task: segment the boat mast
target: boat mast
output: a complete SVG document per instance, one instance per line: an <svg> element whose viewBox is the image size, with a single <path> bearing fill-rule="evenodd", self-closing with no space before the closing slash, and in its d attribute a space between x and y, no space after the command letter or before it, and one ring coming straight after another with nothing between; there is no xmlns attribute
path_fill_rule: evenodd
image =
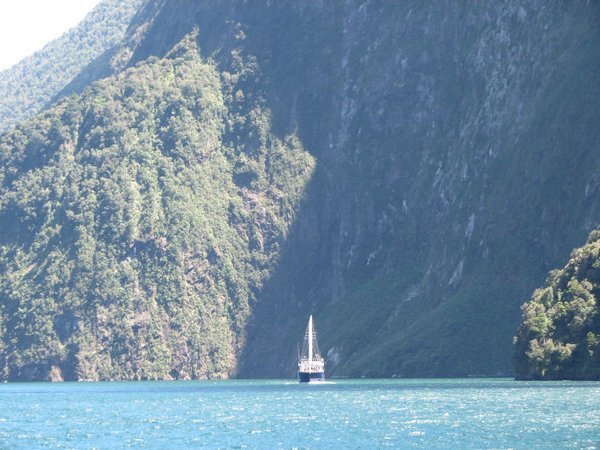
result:
<svg viewBox="0 0 600 450"><path fill-rule="evenodd" d="M308 331L308 359L309 363L312 363L313 355L313 321L312 316L311 314L309 318Z"/></svg>

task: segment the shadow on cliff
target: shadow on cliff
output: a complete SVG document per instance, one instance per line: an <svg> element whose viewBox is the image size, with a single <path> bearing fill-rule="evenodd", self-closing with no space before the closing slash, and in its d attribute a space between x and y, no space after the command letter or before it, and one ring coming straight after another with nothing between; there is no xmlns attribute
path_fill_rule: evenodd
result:
<svg viewBox="0 0 600 450"><path fill-rule="evenodd" d="M459 140L455 133L464 126L454 108L482 101L487 79L459 78L465 68L456 63L457 79L438 75L452 73L448 66L434 67L430 60L418 60L424 70L439 76L442 94L437 101L448 102L448 109L426 117L440 127L434 134L430 125L409 135L400 130L378 136L376 128L352 149L344 147L343 126L358 128L368 112L354 110L356 123L344 124L344 47L344 7L337 2L252 5L240 2L202 2L183 0L177 4L187 14L173 14L165 8L153 19L152 28L133 54L132 63L154 55L161 57L197 25L201 53L226 68L235 49L255 58L260 69L260 90L272 114L271 132L282 138L294 132L318 163L281 249L279 262L256 296L237 375L243 377L293 376L295 369L296 344L302 337L308 314L317 314L326 310L330 318L347 307L342 304L331 305L350 290L344 280L359 284L367 282L375 272L363 263L355 272L347 273L353 247L342 243L346 232L364 234L377 229L347 230L344 224L361 221L347 216L367 216L372 225L387 204L406 207L402 197L377 197L387 195L385 183L365 196L360 203L347 195L361 196L361 181L367 186L381 182L375 177L392 172L381 168L368 173L369 164L393 165L409 172L401 182L396 177L387 183L408 183L396 191L415 192L416 212L402 225L403 236L390 236L388 248L381 249L393 271L400 261L413 265L403 279L392 280L383 295L413 306L421 300L447 302L434 314L419 321L417 315L440 305L424 304L422 311L403 311L406 329L398 331L399 318L387 343L395 364L402 360L404 351L427 371L422 375L469 374L472 367L490 374L510 364L510 330L516 328L521 300L543 279L544 273L588 233L576 224L588 215L592 221L599 217L594 205L579 198L572 218L539 225L555 208L555 201L537 178L534 170L524 174L521 166L547 164L546 176L568 178L563 149L574 145L593 167L593 154L563 131L556 105L546 99L532 115L529 132L517 137L487 169L480 179L461 184L455 212L448 213L433 188L437 172L450 157L470 159L486 142L453 149L447 144ZM438 299L427 299L427 293L410 303L430 269L446 284L438 288ZM419 103L418 84L410 88L411 97L394 99L400 117L412 119L413 105ZM566 93L572 90L561 77L573 75L566 69L549 82L548 92ZM465 224L473 209L478 208L477 227L472 242L465 238ZM389 159L363 162L356 158L372 158L368 150L380 151L389 145ZM548 234L542 237L547 244L567 235L559 244L546 248L533 241L545 226ZM431 44L441 54L448 53L442 33ZM579 97L585 98L585 87L594 90L592 78L581 78ZM442 365L459 366L453 359L458 356L466 361L463 369L448 372ZM560 96L559 110L572 110L578 101L564 102ZM596 103L585 117L585 124L594 124ZM578 60L590 74L589 57L582 53ZM390 361L382 361L381 373L390 374ZM574 189L560 201L566 204L577 193ZM449 285L459 271L464 281ZM532 200L548 207L531 210ZM426 171L416 176L421 157ZM370 254L362 249L361 261L370 261ZM406 48L417 50L416 58L422 49L409 43ZM362 145L364 155L350 154ZM515 282L513 272L522 275L520 283ZM496 340L500 333L503 340L500 351ZM566 234L563 225L569 225L574 231ZM446 168L451 178L458 169ZM367 293L354 301L370 300ZM423 184L413 188L412 180ZM570 159L571 169L579 167ZM424 140L425 133L436 135ZM394 128L398 121L385 125ZM544 130L542 139L536 132Z"/></svg>
<svg viewBox="0 0 600 450"><path fill-rule="evenodd" d="M339 225L337 203L344 200L336 194L335 165L344 164L342 155L332 153L332 130L339 130L341 87L341 69L335 55L339 55L342 29L336 3L294 4L272 2L269 6L259 7L241 2L203 2L183 0L176 6L186 14L177 14L167 8L158 8L160 1L150 2L138 17L152 25L146 31L146 36L136 47L131 59L131 65L153 56L161 57L194 29L198 29L197 39L203 57L213 59L223 71L233 64L232 53L256 59L260 74L257 87L271 112L271 132L282 139L291 134L297 135L303 145L317 160L316 170L307 185L302 202L290 227L286 241L281 243L280 258L276 267L259 292L254 293L257 300L247 327L246 345L240 358L239 376L280 376L285 373L293 373L295 360L295 338L301 335L308 314L340 287L332 285L339 277L334 273L335 243L327 238Z"/></svg>

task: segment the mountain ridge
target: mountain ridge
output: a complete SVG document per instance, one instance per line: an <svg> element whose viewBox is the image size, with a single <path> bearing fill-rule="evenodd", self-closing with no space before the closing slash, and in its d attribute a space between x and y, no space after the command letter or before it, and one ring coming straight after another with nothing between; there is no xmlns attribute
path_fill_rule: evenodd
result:
<svg viewBox="0 0 600 450"><path fill-rule="evenodd" d="M97 5L79 24L31 55L9 68L0 71L0 131L6 130L20 122L26 120L55 101L60 91L67 84L88 64L119 43L124 36L126 27L142 0L128 0L124 1L104 0Z"/></svg>

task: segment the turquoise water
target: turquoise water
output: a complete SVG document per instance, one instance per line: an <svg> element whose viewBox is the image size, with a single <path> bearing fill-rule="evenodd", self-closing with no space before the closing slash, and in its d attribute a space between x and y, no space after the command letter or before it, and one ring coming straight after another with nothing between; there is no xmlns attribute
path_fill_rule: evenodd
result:
<svg viewBox="0 0 600 450"><path fill-rule="evenodd" d="M149 449L208 448L440 448L600 448L600 382L516 382L506 379L464 379L460 380L340 380L320 385L303 385L287 380L266 381L61 383L12 383L0 385L0 448L145 448Z"/></svg>

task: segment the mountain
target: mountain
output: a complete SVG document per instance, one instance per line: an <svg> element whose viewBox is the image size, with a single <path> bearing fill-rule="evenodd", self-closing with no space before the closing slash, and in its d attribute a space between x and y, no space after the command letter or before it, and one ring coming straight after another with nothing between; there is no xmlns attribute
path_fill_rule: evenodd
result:
<svg viewBox="0 0 600 450"><path fill-rule="evenodd" d="M517 377L521 379L600 379L600 315L598 309L598 298L600 298L600 230L595 230L590 235L585 245L573 251L569 261L563 269L551 271L544 287L535 291L530 301L523 306L522 322L515 339L515 366Z"/></svg>
<svg viewBox="0 0 600 450"><path fill-rule="evenodd" d="M0 137L2 164L0 206L2 377L9 379L97 379L291 376L295 370L296 347L309 314L314 315L329 374L355 376L450 376L511 374L512 337L519 324L521 303L600 221L600 85L600 6L591 2L506 1L489 3L419 2L257 2L148 0L133 19L121 44L113 50L118 66L99 59L82 71L63 93L75 92L44 114Z"/></svg>
<svg viewBox="0 0 600 450"><path fill-rule="evenodd" d="M31 117L48 105L63 88L91 62L102 56L110 60L110 50L118 44L125 35L127 26L143 0L104 0L93 9L80 24L48 44L44 48L25 58L15 65L0 72L0 131L5 130Z"/></svg>
<svg viewBox="0 0 600 450"><path fill-rule="evenodd" d="M236 356L243 341L243 329L253 295L271 266L314 162L292 134L282 141L268 133L268 113L261 106L260 97L239 94L238 87L253 72L252 61L239 60L239 70L224 84L214 66L202 58L191 36L160 60L152 59L62 101L43 114L5 135L0 143L2 168L0 247L3 347L2 374L6 379L134 379L223 377L235 369Z"/></svg>

